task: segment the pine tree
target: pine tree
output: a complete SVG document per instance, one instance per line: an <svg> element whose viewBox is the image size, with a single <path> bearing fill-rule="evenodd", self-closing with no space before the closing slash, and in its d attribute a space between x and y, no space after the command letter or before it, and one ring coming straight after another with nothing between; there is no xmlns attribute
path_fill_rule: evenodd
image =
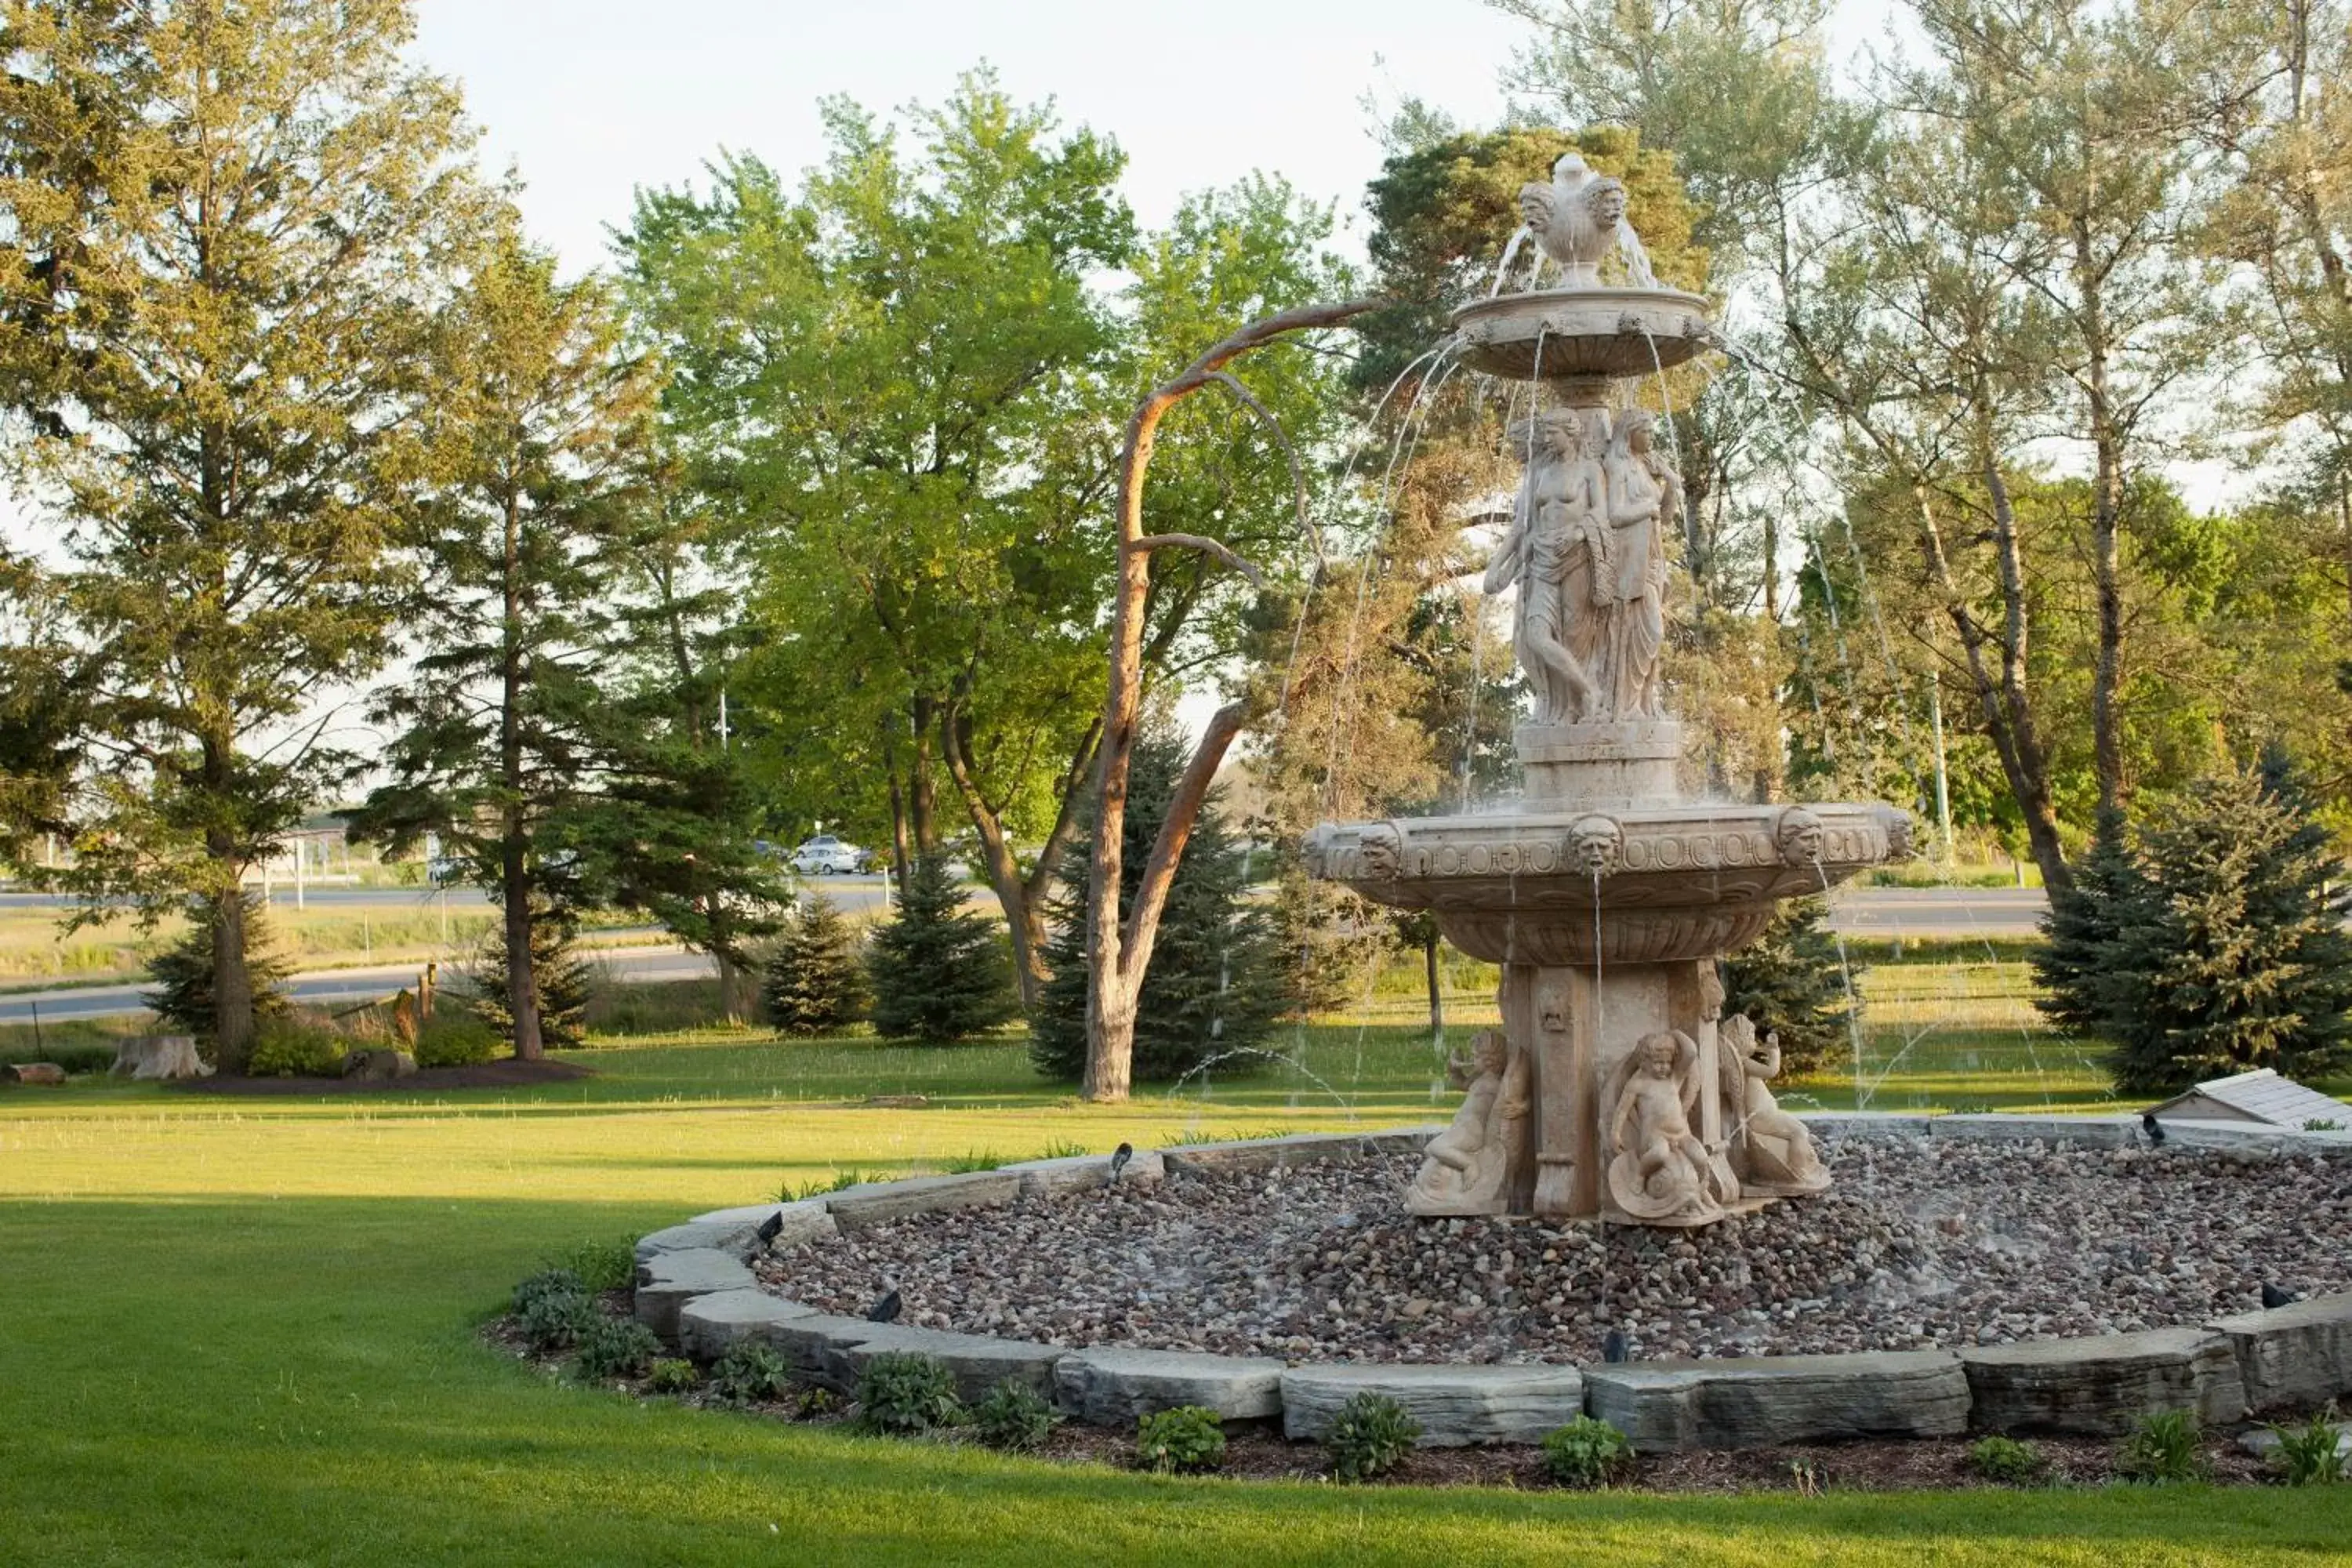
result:
<svg viewBox="0 0 2352 1568"><path fill-rule="evenodd" d="M544 988L530 973L545 912L611 895L610 823L644 743L644 727L604 689L612 624L631 527L642 509L656 387L651 366L625 353L618 302L595 276L562 283L551 254L528 245L512 213L505 215L432 339L438 397L425 424L417 539L425 571L412 620L424 645L406 683L378 694L376 718L395 729L383 757L387 781L371 793L354 830L395 850L430 832L450 846L467 878L502 904L505 1010L517 1058L536 1058L548 1040L531 1002Z"/></svg>
<svg viewBox="0 0 2352 1568"><path fill-rule="evenodd" d="M2090 847L2074 870L2073 888L2052 890L2049 913L2040 925L2046 941L2032 959L2037 986L2036 1007L2056 1025L2087 1034L2104 1034L2109 1015L2118 963L2117 943L2120 928L2150 889L2131 847L2126 821L2121 810L2102 807Z"/></svg>
<svg viewBox="0 0 2352 1568"><path fill-rule="evenodd" d="M147 1005L164 1024L209 1043L216 1037L217 1016L213 990L215 968L213 940L218 923L202 905L191 910L192 929L150 958L146 966L157 987L144 997ZM243 928L254 1017L258 1021L286 1015L290 1007L284 985L289 971L257 898L244 893Z"/></svg>
<svg viewBox="0 0 2352 1568"><path fill-rule="evenodd" d="M1833 936L1826 927L1827 903L1820 899L1804 899L1782 905L1761 938L1724 961L1725 1016L1744 1013L1754 1022L1759 1034L1777 1032L1783 1054L1784 1070L1793 1074L1815 1070L1848 1057L1859 1018L1859 1000L1848 981L1860 975L1842 960Z"/></svg>
<svg viewBox="0 0 2352 1568"><path fill-rule="evenodd" d="M870 999L859 935L830 899L819 892L811 896L804 909L787 918L781 928L765 967L763 995L770 1021L784 1035L811 1036L837 1033L864 1016Z"/></svg>
<svg viewBox="0 0 2352 1568"><path fill-rule="evenodd" d="M1270 921L1245 901L1249 859L1211 792L1172 881L1139 998L1131 1067L1136 1080L1172 1081L1220 1053L1260 1047L1285 1007L1285 992ZM1032 1022L1031 1057L1040 1072L1074 1082L1083 1074L1086 1057L1086 889L1092 857L1092 826L1087 824L1066 857L1046 951L1049 975ZM1187 758L1188 747L1176 736L1150 731L1139 741L1131 763L1122 861L1121 913L1125 913Z"/></svg>
<svg viewBox="0 0 2352 1568"><path fill-rule="evenodd" d="M2352 910L2352 889L2329 888L2341 872L2303 783L2284 755L2272 751L2258 769L2200 782L2140 835L2149 893L2124 907L2105 1032L2116 1043L2111 1064L2118 1088L2127 1092L2172 1092L2204 1079L2267 1067L2290 1076L2326 1076L2345 1063L2352 1033L2352 946L2343 923Z"/></svg>
<svg viewBox="0 0 2352 1568"><path fill-rule="evenodd" d="M548 1048L580 1048L585 1042L585 1016L595 977L593 965L577 948L575 924L565 915L542 903L534 908L530 926L530 972L541 1042ZM513 970L506 949L506 922L493 922L486 935L471 978L476 993L472 1011L511 1044L516 1037L508 981Z"/></svg>
<svg viewBox="0 0 2352 1568"><path fill-rule="evenodd" d="M996 1028L1018 1011L1006 953L992 920L965 907L965 894L941 854L918 856L895 918L879 928L870 944L869 972L875 996L872 1017L877 1033L887 1038L948 1045Z"/></svg>
<svg viewBox="0 0 2352 1568"><path fill-rule="evenodd" d="M42 880L96 909L191 906L212 916L210 994L221 1067L236 1072L252 1045L256 987L247 973L242 875L274 857L306 809L359 761L333 742L350 726L312 721L321 695L369 678L392 651L400 565L391 547L407 504L415 426L435 397L425 340L459 247L488 204L466 165L471 137L455 85L404 60L415 29L410 0L261 0L169 4L0 2L9 69L0 75L0 402L26 439L12 448L23 493L54 527L57 601L73 633L76 742L89 770L70 805L76 856Z"/></svg>

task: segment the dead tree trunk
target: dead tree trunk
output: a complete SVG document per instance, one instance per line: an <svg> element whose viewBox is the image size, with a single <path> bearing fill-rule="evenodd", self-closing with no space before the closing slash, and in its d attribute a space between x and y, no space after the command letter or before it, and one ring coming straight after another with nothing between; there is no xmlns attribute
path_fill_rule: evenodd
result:
<svg viewBox="0 0 2352 1568"><path fill-rule="evenodd" d="M1129 1095L1136 1008L1170 886L1213 778L1249 714L1244 702L1228 703L1212 718L1178 783L1125 920L1119 914L1124 821L1130 761L1140 716L1143 638L1151 552L1163 547L1202 550L1254 577L1255 570L1222 542L1195 535L1142 533L1142 495L1158 426L1175 403L1207 385L1221 384L1271 424L1271 416L1223 367L1243 354L1290 332L1336 325L1373 309L1378 301L1363 299L1293 309L1252 323L1213 346L1177 376L1147 394L1130 421L1120 459L1117 510L1118 568L1109 654L1108 690L1097 767L1097 805L1088 900L1087 1057L1081 1094L1091 1101L1121 1101Z"/></svg>

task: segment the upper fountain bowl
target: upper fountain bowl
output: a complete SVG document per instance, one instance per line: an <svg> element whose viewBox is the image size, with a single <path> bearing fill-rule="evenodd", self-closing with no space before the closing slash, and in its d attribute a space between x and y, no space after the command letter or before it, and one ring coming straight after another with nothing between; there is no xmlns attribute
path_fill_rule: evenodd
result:
<svg viewBox="0 0 2352 1568"><path fill-rule="evenodd" d="M1663 287L1586 287L1502 294L1462 307L1454 313L1461 362L1475 370L1509 379L1549 382L1597 382L1648 374L1688 362L1710 345L1712 334L1706 300L1698 295Z"/></svg>

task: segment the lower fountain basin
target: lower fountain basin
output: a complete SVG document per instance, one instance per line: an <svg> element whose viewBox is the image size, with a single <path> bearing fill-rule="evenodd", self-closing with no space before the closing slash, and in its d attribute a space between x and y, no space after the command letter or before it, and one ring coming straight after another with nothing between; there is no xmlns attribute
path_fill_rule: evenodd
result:
<svg viewBox="0 0 2352 1568"><path fill-rule="evenodd" d="M1745 945L1761 934L1780 901L1819 894L1864 869L1908 854L1911 831L1908 815L1880 805L1738 805L1666 807L1614 812L1568 810L1322 825L1302 847L1309 874L1340 881L1372 900L1396 908L1432 910L1448 939L1467 954L1493 962L1540 964L1654 963L1709 958Z"/></svg>

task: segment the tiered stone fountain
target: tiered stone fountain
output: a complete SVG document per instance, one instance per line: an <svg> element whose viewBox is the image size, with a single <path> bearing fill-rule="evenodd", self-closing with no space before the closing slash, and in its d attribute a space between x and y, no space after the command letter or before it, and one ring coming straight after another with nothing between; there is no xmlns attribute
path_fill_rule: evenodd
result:
<svg viewBox="0 0 2352 1568"><path fill-rule="evenodd" d="M1534 693L1534 714L1515 734L1527 784L1522 801L1497 814L1320 826L1306 840L1307 868L1391 907L1431 910L1455 947L1501 965L1501 1028L1476 1040L1467 1096L1451 1128L1433 1142L1406 1203L1423 1215L1518 1214L1695 1227L1746 1207L1825 1190L1829 1178L1801 1123L1777 1108L1767 1087L1779 1053L1743 1016L1725 1017L1717 960L1762 934L1778 901L1819 893L1859 870L1909 853L1909 816L1884 805L1771 805L1685 802L1676 785L1682 727L1665 711L1660 669L1665 626L1666 539L1683 501L1679 478L1653 443L1654 416L1632 405L1629 384L1697 356L1709 335L1705 300L1657 285L1623 216L1623 187L1571 155L1521 197L1531 235L1561 269L1559 288L1496 295L1455 312L1460 358L1475 370L1536 384L1537 411L1508 432L1527 463L1509 525L1486 573L1487 593L1517 586L1514 649ZM1604 285L1599 264L1623 256L1630 283Z"/></svg>

